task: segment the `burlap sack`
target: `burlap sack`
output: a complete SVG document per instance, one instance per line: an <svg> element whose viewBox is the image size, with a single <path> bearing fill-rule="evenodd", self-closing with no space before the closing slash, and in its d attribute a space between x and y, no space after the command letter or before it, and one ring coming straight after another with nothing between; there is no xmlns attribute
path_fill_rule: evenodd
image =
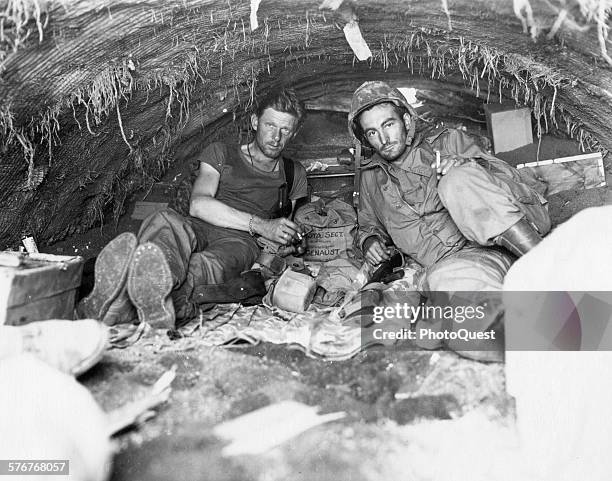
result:
<svg viewBox="0 0 612 481"><path fill-rule="evenodd" d="M353 207L342 200L336 199L327 202L320 199L315 202L308 203L297 210L294 218L297 223L311 227L312 231L307 236L307 242L304 260L323 262L338 258L352 257L353 236L357 223L357 216Z"/></svg>

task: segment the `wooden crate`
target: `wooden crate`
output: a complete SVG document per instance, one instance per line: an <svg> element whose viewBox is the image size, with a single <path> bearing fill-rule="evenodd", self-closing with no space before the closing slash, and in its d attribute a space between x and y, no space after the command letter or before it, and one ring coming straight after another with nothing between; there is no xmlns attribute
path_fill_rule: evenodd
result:
<svg viewBox="0 0 612 481"><path fill-rule="evenodd" d="M19 325L34 321L52 319L73 319L76 291L80 285L84 259L79 256L61 256L46 254L29 254L19 267L0 267L0 324Z"/></svg>
<svg viewBox="0 0 612 481"><path fill-rule="evenodd" d="M484 105L487 123L487 128L493 141L493 147L495 153L510 151L532 143L533 139L531 119L531 111L527 108L516 108L512 105L506 104L493 103Z"/></svg>

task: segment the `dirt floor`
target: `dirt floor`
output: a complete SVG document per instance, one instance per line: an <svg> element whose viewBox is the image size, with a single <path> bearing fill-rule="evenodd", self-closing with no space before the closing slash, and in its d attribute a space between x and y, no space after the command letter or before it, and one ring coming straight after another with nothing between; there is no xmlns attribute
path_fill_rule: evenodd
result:
<svg viewBox="0 0 612 481"><path fill-rule="evenodd" d="M119 450L115 460L112 480L278 480L397 479L404 472L401 450L406 442L397 427L429 419L452 419L477 409L496 422L504 423L511 419L512 402L505 394L502 365L477 363L446 352L415 352L386 349L370 349L345 362L326 362L307 358L302 352L268 344L241 348L206 348L188 338L171 341L163 331L152 331L135 345L123 350L111 350L97 366L80 379L106 411L111 410L139 397L169 368L176 365L177 373L170 400L160 408L157 416L136 429L128 431L118 437ZM263 456L243 456L224 458L221 454L223 443L212 434L212 428L220 422L281 400L294 400L320 408L321 413L344 411L347 415L345 419L311 429Z"/></svg>

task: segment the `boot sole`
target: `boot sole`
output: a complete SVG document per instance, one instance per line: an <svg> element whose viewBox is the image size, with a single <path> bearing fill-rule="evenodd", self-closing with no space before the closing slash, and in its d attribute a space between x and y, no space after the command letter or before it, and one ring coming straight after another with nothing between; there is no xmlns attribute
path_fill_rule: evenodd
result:
<svg viewBox="0 0 612 481"><path fill-rule="evenodd" d="M172 301L169 297L173 287L171 270L163 253L157 245L148 242L139 246L133 256L127 283L129 297L136 308L140 322L146 322L154 327L163 328L174 328L175 314Z"/></svg>
<svg viewBox="0 0 612 481"><path fill-rule="evenodd" d="M79 317L84 318L103 319L110 306L121 290L127 277L129 266L137 245L137 237L132 233L123 233L110 241L100 253L95 263L94 287L90 295L81 301L77 307Z"/></svg>

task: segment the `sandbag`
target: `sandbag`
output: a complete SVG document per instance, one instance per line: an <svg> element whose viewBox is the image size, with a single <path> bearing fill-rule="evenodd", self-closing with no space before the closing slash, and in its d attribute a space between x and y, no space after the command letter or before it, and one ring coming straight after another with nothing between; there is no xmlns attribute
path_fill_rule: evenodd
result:
<svg viewBox="0 0 612 481"><path fill-rule="evenodd" d="M357 216L353 207L344 201L337 199L327 201L320 199L315 202L308 203L300 207L295 214L295 222L312 229L307 235L306 250L303 257L305 261L314 261L323 262L338 258L352 257L353 236L357 225Z"/></svg>

